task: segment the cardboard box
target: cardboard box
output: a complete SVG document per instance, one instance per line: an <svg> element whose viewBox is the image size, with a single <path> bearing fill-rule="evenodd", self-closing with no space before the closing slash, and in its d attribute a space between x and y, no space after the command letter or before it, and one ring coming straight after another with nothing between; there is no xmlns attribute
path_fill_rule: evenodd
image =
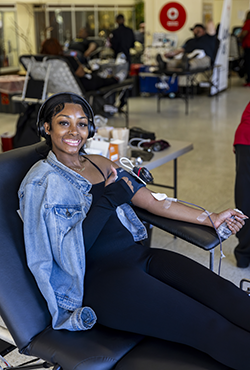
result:
<svg viewBox="0 0 250 370"><path fill-rule="evenodd" d="M106 157L108 157L109 149L109 142L96 140L91 139L93 140L88 140L87 146L85 149L86 153L89 154L100 154Z"/></svg>
<svg viewBox="0 0 250 370"><path fill-rule="evenodd" d="M97 134L109 140L111 139L112 135L112 133L113 127L105 126L103 127L99 127L97 131Z"/></svg>
<svg viewBox="0 0 250 370"><path fill-rule="evenodd" d="M118 161L119 159L119 145L115 143L110 143L109 146L109 159L114 162Z"/></svg>
<svg viewBox="0 0 250 370"><path fill-rule="evenodd" d="M114 140L118 140L117 142L119 145L119 158L124 157L122 156L127 156L127 151L129 136L129 129L125 128L114 128L112 131L112 136L113 140L110 141L114 142Z"/></svg>
<svg viewBox="0 0 250 370"><path fill-rule="evenodd" d="M124 145L124 141L122 140L116 139L111 139L110 142L110 146L109 150L110 154L109 158L113 161L118 161L123 155ZM110 158L111 154L113 159ZM112 149L112 153L111 151Z"/></svg>

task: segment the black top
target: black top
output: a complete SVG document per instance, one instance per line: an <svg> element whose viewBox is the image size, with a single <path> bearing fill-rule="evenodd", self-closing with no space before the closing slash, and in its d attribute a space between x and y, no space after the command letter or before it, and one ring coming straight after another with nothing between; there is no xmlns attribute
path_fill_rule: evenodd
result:
<svg viewBox="0 0 250 370"><path fill-rule="evenodd" d="M90 44L93 41L91 41L87 39L77 38L73 40L70 43L68 48L72 50L76 50L79 51L84 54L84 53L88 48Z"/></svg>
<svg viewBox="0 0 250 370"><path fill-rule="evenodd" d="M112 184L105 188L105 182L93 185L90 192L93 197L92 205L83 223L83 232L85 248L87 255L88 264L95 264L98 260L103 261L104 258L110 258L110 256L128 249L135 244L132 234L125 228L117 217L116 208L119 205L123 203L129 202L133 194L131 190L123 180Z"/></svg>
<svg viewBox="0 0 250 370"><path fill-rule="evenodd" d="M218 46L218 40L216 35L211 36L211 35L206 34L200 37L194 38L187 40L185 44L182 46L185 50L186 53L190 53L196 49L201 49L205 51L206 55L210 57L213 64L214 61Z"/></svg>
<svg viewBox="0 0 250 370"><path fill-rule="evenodd" d="M126 57L128 62L130 62L130 58L129 49L134 47L134 45L135 39L133 30L131 28L127 27L123 24L122 24L112 32L110 40L112 49L113 49L115 53L115 57L116 57L118 53L122 52L124 53Z"/></svg>

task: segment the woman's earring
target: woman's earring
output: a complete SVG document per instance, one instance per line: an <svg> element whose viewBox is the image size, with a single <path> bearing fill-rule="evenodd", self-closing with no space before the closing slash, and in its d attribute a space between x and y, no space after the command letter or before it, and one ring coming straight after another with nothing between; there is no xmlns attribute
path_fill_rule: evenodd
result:
<svg viewBox="0 0 250 370"><path fill-rule="evenodd" d="M45 134L48 135L50 135L50 127L46 121L43 126Z"/></svg>

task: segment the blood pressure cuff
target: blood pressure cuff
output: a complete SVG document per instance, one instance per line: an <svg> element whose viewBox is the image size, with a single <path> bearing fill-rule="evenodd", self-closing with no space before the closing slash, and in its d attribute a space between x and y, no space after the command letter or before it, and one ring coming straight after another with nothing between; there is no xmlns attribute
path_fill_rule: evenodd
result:
<svg viewBox="0 0 250 370"><path fill-rule="evenodd" d="M134 193L136 193L140 188L145 187L145 183L144 185L138 178L134 176L130 173L124 169L120 167L116 169L117 173L117 177L116 181L119 181L122 177L126 177L130 180L132 184L134 189Z"/></svg>

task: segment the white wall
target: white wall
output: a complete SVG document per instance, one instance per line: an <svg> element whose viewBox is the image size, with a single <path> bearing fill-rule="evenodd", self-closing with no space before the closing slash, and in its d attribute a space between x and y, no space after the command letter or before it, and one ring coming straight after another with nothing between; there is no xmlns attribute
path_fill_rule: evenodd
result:
<svg viewBox="0 0 250 370"><path fill-rule="evenodd" d="M146 43L147 45L151 44L152 38L152 34L155 32L168 32L161 24L159 19L159 15L162 7L170 1L158 0L145 0L145 11L146 33ZM178 39L178 44L182 44L186 39L192 37L192 32L188 29L196 23L202 22L202 0L177 0L185 9L187 14L186 22L184 26L181 30L176 32Z"/></svg>
<svg viewBox="0 0 250 370"><path fill-rule="evenodd" d="M178 44L180 45L188 38L193 36L189 29L193 24L203 22L203 5L207 4L211 4L213 11L213 20L216 26L220 21L223 3L223 0L174 0L181 4L186 10L187 14L187 18L186 22L184 26L181 30L177 32L178 40ZM166 4L173 0L145 0L145 18L147 35L146 38L146 44L149 45L152 39L152 32L167 32L161 25L159 19L159 14L162 7ZM243 22L245 17L245 13L250 9L250 0L232 0L232 11L230 31L235 26L241 26Z"/></svg>
<svg viewBox="0 0 250 370"><path fill-rule="evenodd" d="M240 26L243 24L245 17L246 12L250 9L250 1L248 0L234 0L232 1L232 5L231 26L231 31L234 26ZM222 0L214 0L214 18L217 24L220 20L220 15L222 10L223 2Z"/></svg>

